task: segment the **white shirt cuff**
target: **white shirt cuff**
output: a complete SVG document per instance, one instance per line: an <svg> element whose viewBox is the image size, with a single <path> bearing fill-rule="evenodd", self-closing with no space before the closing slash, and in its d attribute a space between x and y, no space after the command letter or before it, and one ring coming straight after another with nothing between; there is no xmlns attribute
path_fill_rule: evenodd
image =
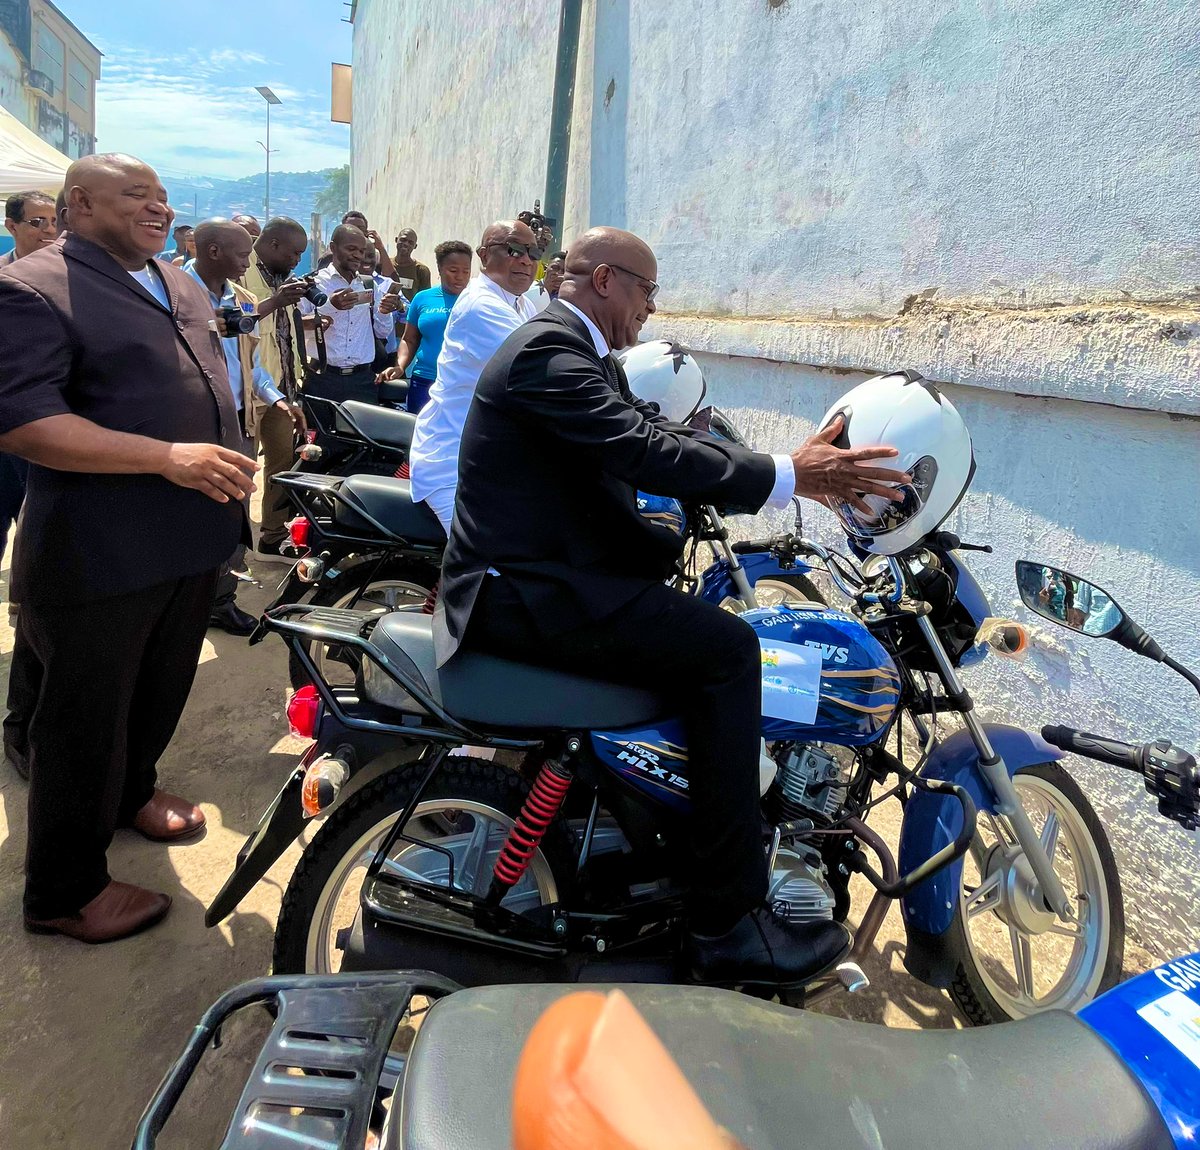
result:
<svg viewBox="0 0 1200 1150"><path fill-rule="evenodd" d="M784 454L772 454L776 469L776 478L774 486L766 502L765 506L777 509L785 508L789 504L795 493L795 468L790 455Z"/></svg>

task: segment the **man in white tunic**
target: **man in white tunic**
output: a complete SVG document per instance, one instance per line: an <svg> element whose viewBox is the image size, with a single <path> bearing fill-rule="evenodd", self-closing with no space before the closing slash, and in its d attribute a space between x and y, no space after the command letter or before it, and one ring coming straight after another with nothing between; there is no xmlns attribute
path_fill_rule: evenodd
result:
<svg viewBox="0 0 1200 1150"><path fill-rule="evenodd" d="M414 499L427 501L449 534L454 512L460 439L481 370L507 337L536 311L524 294L531 285L542 253L529 226L516 220L495 222L486 229L477 252L483 271L471 281L459 297L449 317L437 366L437 378L418 417L410 452L411 486Z"/></svg>

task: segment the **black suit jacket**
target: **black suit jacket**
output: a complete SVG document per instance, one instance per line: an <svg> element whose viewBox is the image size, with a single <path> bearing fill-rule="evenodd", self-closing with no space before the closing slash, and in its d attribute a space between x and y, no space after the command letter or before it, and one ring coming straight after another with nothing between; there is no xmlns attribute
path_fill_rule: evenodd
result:
<svg viewBox="0 0 1200 1150"><path fill-rule="evenodd" d="M770 495L777 474L772 457L692 433L659 417L657 409L633 399L617 364L613 380L582 321L557 301L512 333L482 370L461 442L456 514L445 555L434 632L439 663L447 662L461 642L480 586L490 567L509 583L546 634L558 633L610 615L650 585L667 577L680 550L679 537L637 513L636 491L758 509Z"/></svg>
<svg viewBox="0 0 1200 1150"><path fill-rule="evenodd" d="M54 414L74 413L107 428L173 442L212 442L241 451L241 432L209 300L201 287L181 270L156 260L170 303L169 312L101 247L70 233L58 242L0 271L0 433ZM218 567L248 535L244 505L222 504L156 476L64 472L32 465L13 567L12 597L22 603L69 603L109 597Z"/></svg>

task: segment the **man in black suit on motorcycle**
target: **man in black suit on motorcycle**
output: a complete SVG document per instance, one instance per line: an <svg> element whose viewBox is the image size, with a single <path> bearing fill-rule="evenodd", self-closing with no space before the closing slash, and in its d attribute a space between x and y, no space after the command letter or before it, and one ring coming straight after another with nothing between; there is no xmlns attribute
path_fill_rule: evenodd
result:
<svg viewBox="0 0 1200 1150"><path fill-rule="evenodd" d="M737 616L665 585L682 546L678 536L638 515L636 491L755 511L770 503L783 507L793 495L858 501L864 492L894 497L890 486L907 478L872 461L897 454L888 448L843 451L833 446L840 421L787 456L760 454L674 425L632 395L611 350L632 345L655 306L657 265L652 249L629 232L596 227L571 245L558 300L511 335L483 370L463 433L455 517L446 552L434 633L439 663L447 662L461 644L529 662L655 689L672 701L687 730L692 808L688 954L692 978L704 982L796 986L839 960L849 947L849 933L839 923L788 924L763 905L769 887L759 808L760 652L754 631Z"/></svg>

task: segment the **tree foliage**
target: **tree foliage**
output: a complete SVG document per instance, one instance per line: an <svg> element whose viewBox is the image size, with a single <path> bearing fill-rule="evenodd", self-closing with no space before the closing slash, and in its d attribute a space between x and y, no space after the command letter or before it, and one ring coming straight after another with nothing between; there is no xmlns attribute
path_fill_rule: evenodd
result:
<svg viewBox="0 0 1200 1150"><path fill-rule="evenodd" d="M347 164L330 172L325 186L318 195L313 208L327 221L337 221L349 209L349 165Z"/></svg>

